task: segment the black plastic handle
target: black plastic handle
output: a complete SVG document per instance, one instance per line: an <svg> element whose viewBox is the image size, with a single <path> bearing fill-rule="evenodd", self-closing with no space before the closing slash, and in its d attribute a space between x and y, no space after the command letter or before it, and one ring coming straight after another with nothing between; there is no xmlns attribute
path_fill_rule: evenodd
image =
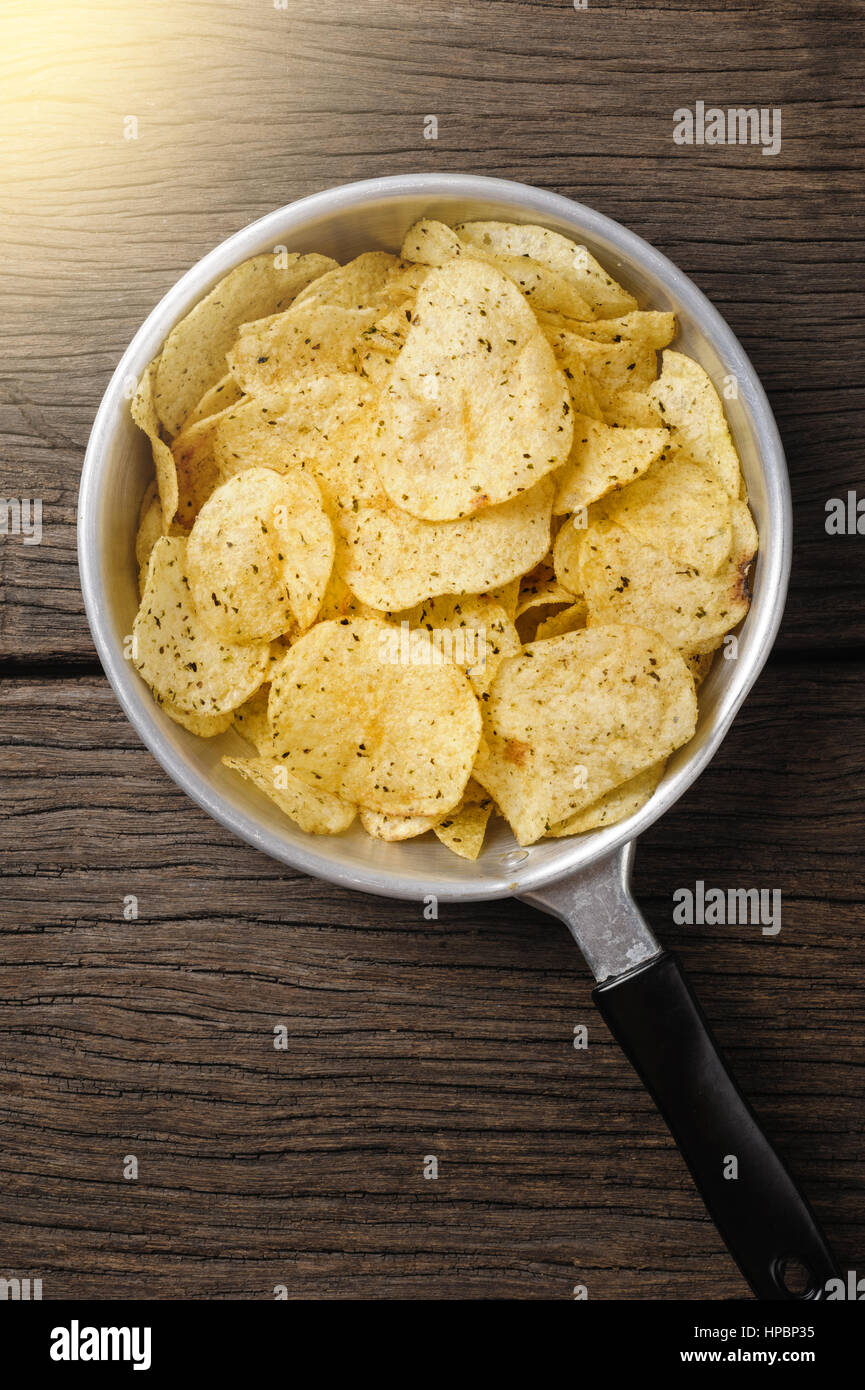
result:
<svg viewBox="0 0 865 1390"><path fill-rule="evenodd" d="M838 1275L835 1262L808 1203L764 1133L726 1065L701 1008L676 957L664 951L644 965L597 987L592 996L605 1020L654 1099L682 1153L711 1216L735 1260L758 1299L775 1301L825 1298L825 1281ZM804 1266L810 1278L805 1289L793 1292L784 1282L784 1271L792 1262ZM725 1176L731 1169L730 1158L736 1158L737 1177Z"/></svg>

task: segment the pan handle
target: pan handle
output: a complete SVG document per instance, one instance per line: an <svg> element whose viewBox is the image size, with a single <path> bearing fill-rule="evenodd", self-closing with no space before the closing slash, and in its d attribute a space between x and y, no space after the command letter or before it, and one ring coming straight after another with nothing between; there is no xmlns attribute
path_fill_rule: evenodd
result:
<svg viewBox="0 0 865 1390"><path fill-rule="evenodd" d="M603 981L593 992L594 1002L658 1106L688 1166L712 1218L739 1267L758 1298L771 1301L824 1299L826 1281L838 1276L835 1262L810 1206L766 1136L730 1072L678 958L663 951L626 974ZM807 1286L795 1290L785 1283L785 1273L799 1265L807 1272Z"/></svg>
<svg viewBox="0 0 865 1390"><path fill-rule="evenodd" d="M827 1279L838 1277L835 1262L809 1205L764 1133L726 1064L706 1018L676 957L662 950L630 893L634 841L574 874L519 896L566 923L599 983L592 996L608 1026L652 1096L679 1147L718 1230L758 1299L775 1301L825 1299ZM792 1269L797 1263L807 1270L807 1285L800 1289L792 1283Z"/></svg>

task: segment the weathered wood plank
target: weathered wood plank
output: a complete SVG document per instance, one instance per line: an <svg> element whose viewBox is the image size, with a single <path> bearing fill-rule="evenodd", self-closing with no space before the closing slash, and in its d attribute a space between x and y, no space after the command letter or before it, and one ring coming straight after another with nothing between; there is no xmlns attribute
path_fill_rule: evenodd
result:
<svg viewBox="0 0 865 1390"><path fill-rule="evenodd" d="M438 922L424 921L419 905L357 896L287 871L234 840L181 795L141 746L100 679L5 682L2 688L4 812L0 1118L0 1264L43 1276L46 1296L267 1297L280 1282L297 1298L568 1298L578 1282L595 1298L737 1298L744 1288L706 1217L661 1122L591 1007L589 978L562 927L514 902L442 907ZM743 1085L807 1188L842 1260L855 1265L865 1225L861 1177L864 965L859 882L865 741L857 705L859 665L782 662L766 671L713 766L680 804L646 836L638 857L637 893L666 943L680 950ZM782 931L768 938L755 926L673 927L672 892L696 881L782 890ZM138 1182L123 1181L123 1159L133 1153L141 1164ZM589 1049L572 1049L573 1025L589 1025ZM138 895L139 920L123 921L123 898ZM426 1154L440 1159L438 1181L421 1176ZM287 1050L273 1049L273 1027L287 1025Z"/></svg>

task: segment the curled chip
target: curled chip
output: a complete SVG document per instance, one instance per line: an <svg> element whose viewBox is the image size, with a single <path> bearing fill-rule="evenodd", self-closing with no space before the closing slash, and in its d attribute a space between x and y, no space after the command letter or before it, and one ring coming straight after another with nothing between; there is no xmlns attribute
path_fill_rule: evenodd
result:
<svg viewBox="0 0 865 1390"><path fill-rule="evenodd" d="M222 641L202 619L193 599L187 573L187 541L181 538L163 537L158 540L151 555L144 593L133 627L133 662L158 699L186 715L222 715L235 709L251 696L266 678L270 663L270 647L265 643L239 646Z"/></svg>
<svg viewBox="0 0 865 1390"><path fill-rule="evenodd" d="M732 549L716 574L704 574L650 545L643 544L629 530L612 522L600 522L590 527L578 548L579 581L588 607L588 624L638 623L661 634L684 655L712 652L727 632L746 616L749 604L747 573L756 550L757 538L752 519L745 503L731 503Z"/></svg>
<svg viewBox="0 0 865 1390"><path fill-rule="evenodd" d="M532 844L550 830L669 754L693 735L697 709L693 681L683 658L656 634L630 624L588 629L536 642L502 664L483 712L485 737L490 749L489 760L474 772L509 822L519 844Z"/></svg>
<svg viewBox="0 0 865 1390"><path fill-rule="evenodd" d="M398 257L383 251L363 253L344 265L335 267L309 285L297 296L295 307L311 304L327 304L349 309L388 304L388 291L395 279L405 268Z"/></svg>
<svg viewBox="0 0 865 1390"><path fill-rule="evenodd" d="M461 804L433 827L434 833L441 843L463 858L473 861L477 859L483 846L487 824L493 809L493 802L473 777L468 784Z"/></svg>
<svg viewBox="0 0 865 1390"><path fill-rule="evenodd" d="M583 415L575 415L573 440L570 456L558 476L558 486L553 509L557 515L576 511L632 481L647 470L661 454L669 440L669 432L665 429L637 429L615 428Z"/></svg>
<svg viewBox="0 0 865 1390"><path fill-rule="evenodd" d="M739 461L718 395L707 373L697 362L678 352L668 350L663 353L661 376L647 393L661 412L665 422L673 432L674 439L694 461L702 465L735 500L745 495Z"/></svg>
<svg viewBox="0 0 865 1390"><path fill-rule="evenodd" d="M634 311L615 318L603 318L582 322L558 313L536 311L538 319L551 341L555 334L564 330L597 342L617 342L624 340L657 350L665 348L675 335L677 326L674 314L655 311Z"/></svg>
<svg viewBox="0 0 865 1390"><path fill-rule="evenodd" d="M338 548L338 565L343 579L356 596L373 608L395 612L442 593L481 593L505 584L533 567L548 552L554 481L545 478L540 484L505 503L463 520L439 523L422 521L397 508L360 507L356 512L343 512L339 522L341 542Z"/></svg>
<svg viewBox="0 0 865 1390"><path fill-rule="evenodd" d="M242 324L275 313L286 306L309 283L337 264L330 258L318 255L283 255L267 254L250 259L237 266L175 326L164 344L156 376L155 398L159 419L170 435L175 435L201 398L225 375L226 357Z"/></svg>
<svg viewBox="0 0 865 1390"><path fill-rule="evenodd" d="M530 488L567 458L571 442L570 404L565 380L532 313L512 283L496 269L471 259L458 259L429 274L418 296L411 325L381 397L373 443L375 468L394 504L423 520L455 520L504 501Z"/></svg>
<svg viewBox="0 0 865 1390"><path fill-rule="evenodd" d="M139 594L143 593L150 556L157 541L163 533L163 518L161 505L155 482L146 491L140 507L138 528L136 536L136 561L139 573Z"/></svg>
<svg viewBox="0 0 865 1390"><path fill-rule="evenodd" d="M360 808L360 821L365 831L373 838L392 843L418 837L437 826L439 816L399 816Z"/></svg>
<svg viewBox="0 0 865 1390"><path fill-rule="evenodd" d="M210 417L219 414L242 399L242 393L230 373L226 373L216 384L208 389L197 404L183 422L181 429L181 433L190 426Z"/></svg>
<svg viewBox="0 0 865 1390"><path fill-rule="evenodd" d="M240 643L269 641L296 626L304 630L315 620L332 568L334 548L333 533L314 480L300 473L281 475L268 468L251 468L229 480L210 496L193 524L186 557L194 601L214 633L226 641Z"/></svg>
<svg viewBox="0 0 865 1390"><path fill-rule="evenodd" d="M626 314L637 308L636 300L611 277L583 245L576 244L560 234L543 227L530 224L520 225L483 221L474 221L457 225L455 231L463 243L491 254L525 257L546 266L574 288L588 305L592 316L603 317Z"/></svg>
<svg viewBox="0 0 865 1390"><path fill-rule="evenodd" d="M366 619L320 622L298 641L273 672L269 705L275 755L304 782L371 810L400 816L435 815L453 809L463 794L480 741L480 712L466 675L451 662L429 653L429 662L420 661L421 652L408 665L395 658L387 625Z"/></svg>
<svg viewBox="0 0 865 1390"><path fill-rule="evenodd" d="M310 786L293 775L279 762L264 756L253 758L224 757L222 761L225 766L238 772L252 783L305 831L316 834L338 834L347 829L355 818L355 807L324 791Z"/></svg>
<svg viewBox="0 0 865 1390"><path fill-rule="evenodd" d="M156 413L154 394L154 384L159 358L147 368L140 381L130 407L131 414L135 423L147 436L150 443L162 513L162 531L167 533L175 517L178 507L178 482L175 462L171 450L161 438L159 420Z"/></svg>

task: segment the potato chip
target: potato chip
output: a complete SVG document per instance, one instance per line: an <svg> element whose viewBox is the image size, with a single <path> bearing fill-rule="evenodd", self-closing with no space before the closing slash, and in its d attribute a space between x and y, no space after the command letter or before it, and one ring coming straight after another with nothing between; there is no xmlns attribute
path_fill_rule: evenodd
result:
<svg viewBox="0 0 865 1390"><path fill-rule="evenodd" d="M207 738L217 736L227 731L232 725L233 713L216 714L187 713L170 702L155 697L158 705L171 719L199 737Z"/></svg>
<svg viewBox="0 0 865 1390"><path fill-rule="evenodd" d="M427 633L435 646L447 658L466 672L477 695L482 696L489 688L503 657L519 652L521 645L517 631L503 607L490 595L442 595L426 601L403 613L391 615L393 623L400 628L400 653L409 660L414 630L419 632L419 640L426 640Z"/></svg>
<svg viewBox="0 0 865 1390"><path fill-rule="evenodd" d="M430 273L419 295L408 334L380 400L373 461L385 490L397 506L424 520L456 520L503 502L531 487L566 459L571 443L570 405L565 381L533 316L508 279L489 266L464 258Z"/></svg>
<svg viewBox="0 0 865 1390"><path fill-rule="evenodd" d="M176 468L178 494L177 519L186 527L191 527L204 504L222 480L214 452L215 437L220 420L235 407L229 407L223 412L203 418L183 430L173 442L171 448Z"/></svg>
<svg viewBox="0 0 865 1390"><path fill-rule="evenodd" d="M564 590L574 595L580 595L582 582L579 565L580 561L580 549L588 529L588 516L584 525L582 516L577 515L562 526L557 535L553 553L556 581Z"/></svg>
<svg viewBox="0 0 865 1390"><path fill-rule="evenodd" d="M534 640L541 640L580 630L586 626L587 612L587 606L583 598L579 598L568 607L560 609L539 623L536 630Z"/></svg>
<svg viewBox="0 0 865 1390"><path fill-rule="evenodd" d="M393 815L367 809L362 807L359 813L361 823L364 829L371 837L388 842L399 842L418 837L433 828L438 822L438 816L417 816L409 817Z"/></svg>
<svg viewBox="0 0 865 1390"><path fill-rule="evenodd" d="M288 389L305 379L355 370L364 346L363 334L375 321L379 312L375 307L346 309L336 305L313 302L293 307L283 313L244 325L227 357L229 368L244 393L275 409Z"/></svg>
<svg viewBox="0 0 865 1390"><path fill-rule="evenodd" d="M139 512L139 522L136 537L136 561L139 572L139 594L143 593L149 559L156 542L163 533L163 516L161 504L155 482L150 484L144 495Z"/></svg>
<svg viewBox="0 0 865 1390"><path fill-rule="evenodd" d="M529 224L521 225L483 221L474 221L457 225L454 230L462 242L491 254L526 257L548 268L573 287L588 305L592 316L601 318L625 314L637 308L636 299L615 282L584 245L575 244L560 234L540 226Z"/></svg>
<svg viewBox="0 0 865 1390"><path fill-rule="evenodd" d="M272 758L273 754L272 733L268 717L269 683L265 683L246 701L232 712L232 722L237 732L249 742L263 758Z"/></svg>
<svg viewBox="0 0 865 1390"><path fill-rule="evenodd" d="M709 474L678 450L671 450L637 480L604 500L605 518L627 528L639 541L662 551L672 559L704 575L714 575L730 554L732 545L731 504L728 494Z"/></svg>
<svg viewBox="0 0 865 1390"><path fill-rule="evenodd" d="M303 830L315 834L339 834L350 826L356 815L355 807L324 791L310 786L291 774L282 763L267 757L245 758L223 757L222 761L225 766L238 772L253 784Z"/></svg>
<svg viewBox="0 0 865 1390"><path fill-rule="evenodd" d="M669 441L669 432L664 429L647 430L615 428L576 413L573 418L574 434L570 455L558 476L558 486L553 508L555 514L572 513L632 481L647 470L659 457Z"/></svg>
<svg viewBox="0 0 865 1390"><path fill-rule="evenodd" d="M583 810L552 827L548 833L555 838L579 833L616 823L635 813L648 802L659 784L666 766L666 759L661 759L636 776L609 791Z"/></svg>
<svg viewBox="0 0 865 1390"><path fill-rule="evenodd" d="M668 350L663 353L661 376L648 393L673 433L674 441L721 484L732 499L737 499L743 495L744 488L739 461L720 399L707 373L698 363L681 353Z"/></svg>
<svg viewBox="0 0 865 1390"><path fill-rule="evenodd" d="M157 486L161 503L163 534L167 532L176 515L178 504L178 485L175 461L171 451L161 438L159 421L154 400L154 383L160 359L156 359L147 369L141 378L129 409L134 422L148 436L154 462Z"/></svg>
<svg viewBox="0 0 865 1390"><path fill-rule="evenodd" d="M456 810L448 814L432 828L439 841L462 858L472 861L477 859L482 849L488 822L493 809L493 801L473 778L469 782L462 802Z"/></svg>
<svg viewBox="0 0 865 1390"><path fill-rule="evenodd" d="M536 564L547 553L554 482L547 478L530 490L496 507L490 507L463 521L423 522L393 506L387 509L361 506L356 512L343 511L339 523L340 537L336 563L345 582L361 601L383 611L399 611L431 597L451 593L481 593L505 584Z"/></svg>
<svg viewBox="0 0 865 1390"><path fill-rule="evenodd" d="M213 631L225 641L239 643L269 641L296 626L302 631L315 620L332 568L334 548L333 532L314 480L299 472L281 475L266 467L246 470L219 487L206 502L193 526L188 545L187 562L193 599Z"/></svg>
<svg viewBox="0 0 865 1390"><path fill-rule="evenodd" d="M694 735L697 703L691 676L681 656L656 634L632 625L595 627L534 643L502 664L483 711L485 737L490 747L490 759L474 775L495 799L520 844L527 845L667 755Z"/></svg>
<svg viewBox="0 0 865 1390"><path fill-rule="evenodd" d="M355 619L317 624L294 645L273 673L269 709L276 755L303 781L367 809L401 816L436 815L455 806L464 792L479 743L481 728L478 703L462 670L429 652L430 662L402 663L393 644L394 631L378 621Z"/></svg>
<svg viewBox="0 0 865 1390"><path fill-rule="evenodd" d="M403 260L420 263L435 268L440 268L455 258L466 254L466 247L454 230L445 224L433 219L421 219L412 226L404 237L400 253Z"/></svg>
<svg viewBox="0 0 865 1390"><path fill-rule="evenodd" d="M535 310L538 320L549 338L563 330L599 342L617 342L624 340L657 350L665 348L672 340L678 330L674 313L635 310L616 318L605 318L580 321L557 312Z"/></svg>
<svg viewBox="0 0 865 1390"><path fill-rule="evenodd" d="M729 557L715 575L703 575L651 546L643 544L625 528L609 521L592 525L578 548L579 578L589 611L589 627L617 622L638 623L657 632L684 654L709 652L746 615L750 601L746 575L756 549L756 531L745 503L734 502L731 512L733 542Z"/></svg>
<svg viewBox="0 0 865 1390"><path fill-rule="evenodd" d="M247 260L228 273L173 329L165 342L156 374L155 401L159 419L170 435L176 435L183 422L208 390L224 377L227 353L232 346L241 325L287 307L302 288L337 264L330 258L318 255L286 255L266 254Z"/></svg>
<svg viewBox="0 0 865 1390"><path fill-rule="evenodd" d="M695 683L695 687L699 689L709 672L714 660L714 651L703 653L693 653L686 655L685 659Z"/></svg>
<svg viewBox="0 0 865 1390"><path fill-rule="evenodd" d="M214 386L210 387L183 422L180 433L202 420L221 413L229 407L234 405L243 399L240 389L230 373L226 373Z"/></svg>
<svg viewBox="0 0 865 1390"><path fill-rule="evenodd" d="M301 291L294 303L295 308L309 304L328 304L351 310L386 304L386 292L394 277L404 266L398 257L383 251L365 252L343 265L335 266Z"/></svg>
<svg viewBox="0 0 865 1390"><path fill-rule="evenodd" d="M664 418L649 396L647 390L639 391L628 388L620 388L605 395L605 409L603 415L605 423L620 428L655 429L665 426Z"/></svg>
<svg viewBox="0 0 865 1390"><path fill-rule="evenodd" d="M270 665L270 648L267 643L239 646L221 641L204 622L195 606L187 574L187 540L162 536L156 544L151 555L144 595L133 626L133 663L158 700L169 704L185 715L216 715L230 712L249 698L265 679Z"/></svg>
<svg viewBox="0 0 865 1390"><path fill-rule="evenodd" d="M654 382L657 372L657 355L654 349L626 341L609 343L595 342L568 332L561 332L552 343L553 350L560 365L576 378L582 365L591 381L595 397L602 411L607 410L621 389L642 390Z"/></svg>

